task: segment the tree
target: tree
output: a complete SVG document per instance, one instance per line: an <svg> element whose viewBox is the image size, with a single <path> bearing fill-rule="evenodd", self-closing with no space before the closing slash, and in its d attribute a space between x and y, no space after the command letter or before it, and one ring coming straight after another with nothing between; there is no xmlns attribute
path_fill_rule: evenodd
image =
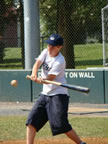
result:
<svg viewBox="0 0 108 144"><path fill-rule="evenodd" d="M63 1L59 0L58 1L54 0L55 1L47 0L48 1L41 0L40 5L40 15L41 29L41 33L48 36L49 35L52 33L57 32L59 32L63 37L65 41L64 42L64 47L62 51L66 59L67 63L67 68L74 68L74 55L73 46L73 42L70 41L72 34L72 29L71 24L72 26L71 15L71 7L70 3L64 3L67 1L61 0ZM68 26L69 24L70 26L70 27Z"/></svg>
<svg viewBox="0 0 108 144"><path fill-rule="evenodd" d="M40 0L40 15L41 17L40 22L42 27L41 28L41 32L47 35L51 34L53 32L59 32L64 38L65 43L64 44L63 53L66 58L67 64L67 68L75 68L75 63L74 48L74 44L79 44L86 43L87 36L91 36L96 33L100 34L101 36L101 8L103 8L106 4L106 0L82 0L75 0L77 1L69 0L53 0L55 1L49 0Z"/></svg>
<svg viewBox="0 0 108 144"><path fill-rule="evenodd" d="M58 22L58 32L63 36L64 40L64 46L62 52L66 59L67 64L67 68L75 68L74 55L73 38L73 34L72 36L73 30L73 26L71 16L72 12L72 8L71 6L72 0L71 0L67 2L67 0L58 0L58 7L59 5L58 11L59 15Z"/></svg>
<svg viewBox="0 0 108 144"><path fill-rule="evenodd" d="M13 6L13 0L1 0L0 3L0 35L3 36L4 34L4 30L6 26L6 24L8 24L12 21L16 21L17 17L17 11Z"/></svg>
<svg viewBox="0 0 108 144"><path fill-rule="evenodd" d="M4 0L1 0L0 3L0 61L3 62L4 54L4 50L5 44L3 42L4 31L7 23L9 23L10 18L14 16L12 15L15 15L16 14L14 10L13 9L8 7L8 4L12 3L11 2L11 0L8 1L8 2ZM13 17L12 19L14 20Z"/></svg>
<svg viewBox="0 0 108 144"><path fill-rule="evenodd" d="M23 10L23 4L22 0L19 0L17 4L15 4L14 0L1 0L0 3L0 38L2 38L4 34L4 30L5 30L7 24L11 24L11 23L13 20L16 24L17 22L18 17L21 25L20 31L21 35L21 39L22 55L22 64L24 69L24 25ZM4 55L4 51L2 51L2 58Z"/></svg>

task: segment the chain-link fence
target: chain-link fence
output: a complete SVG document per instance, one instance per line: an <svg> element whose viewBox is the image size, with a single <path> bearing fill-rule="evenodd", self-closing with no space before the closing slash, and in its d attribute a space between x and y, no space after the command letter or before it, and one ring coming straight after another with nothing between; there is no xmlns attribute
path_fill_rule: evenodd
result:
<svg viewBox="0 0 108 144"><path fill-rule="evenodd" d="M22 1L17 1L19 0L13 1L15 0L9 1L1 0L0 3L0 68L11 69L22 68L20 69L24 68L24 32L23 11L23 5Z"/></svg>
<svg viewBox="0 0 108 144"><path fill-rule="evenodd" d="M76 1L70 0L39 0L40 4L40 48L41 50L45 48L44 39L46 39L50 34L54 33L58 33L63 36L64 40L64 46L62 52L66 59L67 68L76 68L98 67L102 67L103 62L102 51L102 34L101 13L101 9L107 4L107 0L90 0L92 1L86 0L87 1L81 0L74 0ZM13 0L9 1L1 0L0 3L0 68L18 69L19 67L20 69L24 68L24 33L23 4L23 0Z"/></svg>
<svg viewBox="0 0 108 144"><path fill-rule="evenodd" d="M103 40L103 64L104 66L108 66L108 5L102 9L102 33L103 35L102 34Z"/></svg>

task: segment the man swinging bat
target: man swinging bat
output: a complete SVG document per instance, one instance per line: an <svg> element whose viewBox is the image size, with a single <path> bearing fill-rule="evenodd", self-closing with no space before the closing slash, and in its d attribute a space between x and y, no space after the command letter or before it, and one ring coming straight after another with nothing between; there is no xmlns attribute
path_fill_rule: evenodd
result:
<svg viewBox="0 0 108 144"><path fill-rule="evenodd" d="M67 88L59 86L52 84L48 84L42 80L46 80L55 81L66 84L65 73L65 67L66 65L65 60L63 56L60 52L61 49L63 45L63 38L58 34L52 34L49 38L49 39L44 41L48 44L48 45L46 49L44 49L37 59L33 67L32 72L30 79L37 83L42 83L43 85L43 89L40 95L29 114L26 124L27 126L27 135L26 144L33 144L37 132L45 125L47 121L49 121L51 129L53 135L56 135L64 133L65 134L72 140L77 144L86 144L86 143L82 141L76 133L75 131L69 123L68 118L68 110L69 98ZM42 66L42 69L41 78L37 76L38 69Z"/></svg>

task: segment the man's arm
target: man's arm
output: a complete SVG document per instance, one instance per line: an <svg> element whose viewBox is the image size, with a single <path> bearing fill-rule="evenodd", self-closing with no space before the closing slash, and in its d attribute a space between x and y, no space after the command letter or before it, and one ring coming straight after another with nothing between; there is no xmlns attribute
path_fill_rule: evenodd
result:
<svg viewBox="0 0 108 144"><path fill-rule="evenodd" d="M49 84L47 82L43 82L43 80L48 80L53 81L55 79L56 75L48 75L45 79L41 78L42 77L37 78L35 82L43 84Z"/></svg>
<svg viewBox="0 0 108 144"><path fill-rule="evenodd" d="M37 82L37 76L38 70L42 64L42 60L41 62L38 58L37 60L33 66L32 70L31 79L36 82Z"/></svg>
<svg viewBox="0 0 108 144"><path fill-rule="evenodd" d="M41 81L43 80L40 76L38 79L37 72L38 74L38 70L42 64L42 62L38 59L33 66L32 71L31 78L34 82L41 83L46 83ZM55 79L56 75L51 74L49 75L44 79L47 80L53 81Z"/></svg>

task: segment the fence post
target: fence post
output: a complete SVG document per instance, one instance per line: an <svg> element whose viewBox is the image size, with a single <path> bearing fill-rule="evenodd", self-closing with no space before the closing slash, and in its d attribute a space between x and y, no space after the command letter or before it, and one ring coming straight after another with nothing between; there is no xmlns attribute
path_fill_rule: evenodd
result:
<svg viewBox="0 0 108 144"><path fill-rule="evenodd" d="M40 51L40 37L39 22L39 0L24 0L24 37L25 41L24 39L25 45L25 69L31 69L35 61L35 58L39 55Z"/></svg>

